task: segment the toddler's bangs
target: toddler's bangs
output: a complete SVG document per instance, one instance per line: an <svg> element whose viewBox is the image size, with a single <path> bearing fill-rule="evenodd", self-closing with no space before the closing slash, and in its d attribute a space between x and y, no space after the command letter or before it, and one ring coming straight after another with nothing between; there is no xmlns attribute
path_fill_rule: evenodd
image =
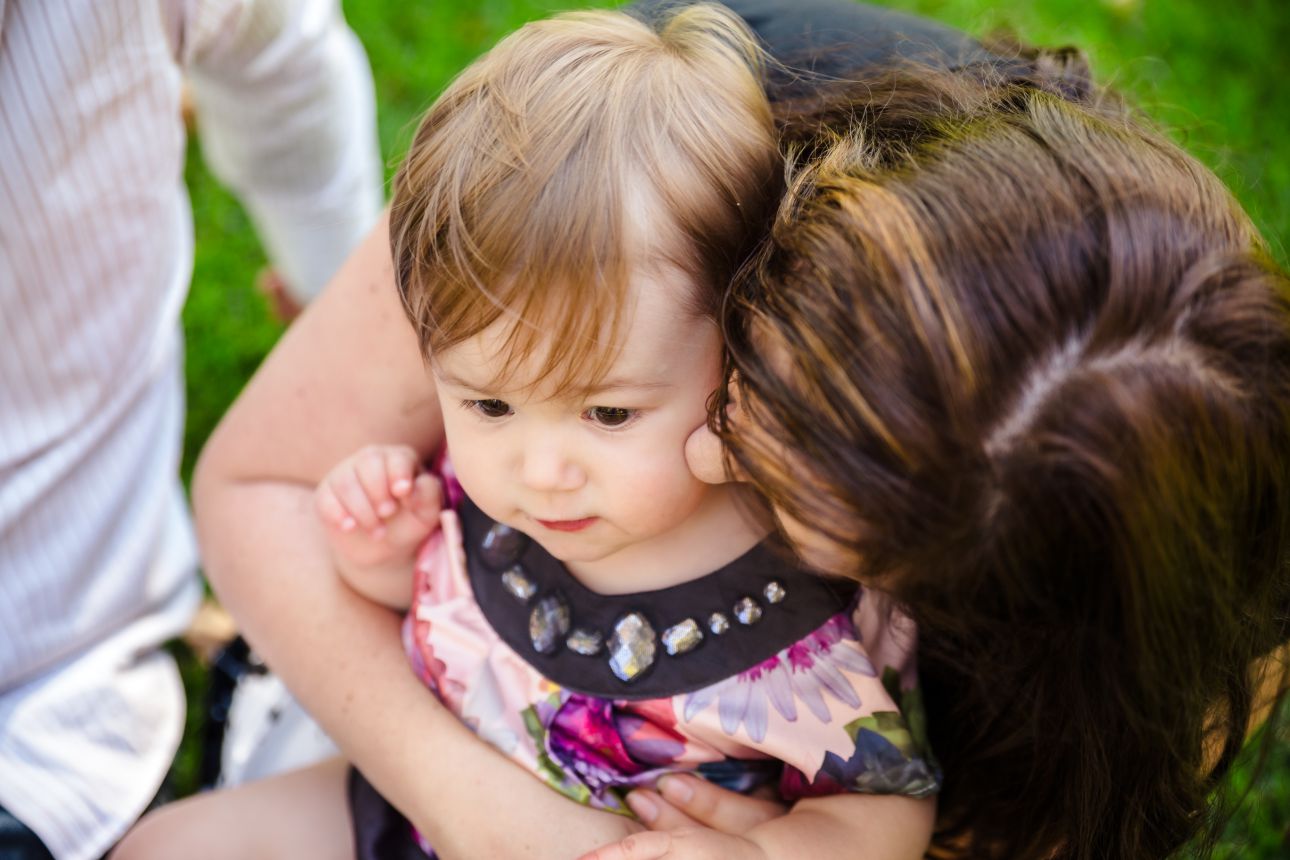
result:
<svg viewBox="0 0 1290 860"><path fill-rule="evenodd" d="M573 13L526 25L458 76L429 112L397 177L391 209L391 237L399 289L427 356L505 322L504 356L508 374L535 356L543 365L539 379L560 389L595 383L614 361L631 277L644 267L668 262L693 278L692 311L714 313L727 280L758 233L776 185L778 159L768 105L758 77L760 53L740 19L722 7L699 5L682 8L658 30L619 11Z"/></svg>

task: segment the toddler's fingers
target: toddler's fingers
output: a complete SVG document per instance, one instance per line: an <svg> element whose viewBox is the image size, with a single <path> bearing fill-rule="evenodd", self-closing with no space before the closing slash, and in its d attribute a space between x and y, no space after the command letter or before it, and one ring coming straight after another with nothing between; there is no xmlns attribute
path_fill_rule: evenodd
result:
<svg viewBox="0 0 1290 860"><path fill-rule="evenodd" d="M385 455L389 490L394 499L406 498L413 490L413 483L420 469L420 461L414 449L409 446L399 445L388 448Z"/></svg>
<svg viewBox="0 0 1290 860"><path fill-rule="evenodd" d="M442 487L440 481L434 476L426 472L416 477L411 493L405 502L409 510L420 520L428 525L437 525L442 506Z"/></svg>
<svg viewBox="0 0 1290 860"><path fill-rule="evenodd" d="M357 525L356 521L342 505L329 483L324 482L315 493L315 509L325 526L331 529L344 532L352 531Z"/></svg>
<svg viewBox="0 0 1290 860"><path fill-rule="evenodd" d="M327 482L335 494L340 504L359 527L371 531L378 529L382 522L363 484L355 463L351 463L331 475Z"/></svg>
<svg viewBox="0 0 1290 860"><path fill-rule="evenodd" d="M355 472L372 509L377 517L382 520L391 516L398 511L398 503L391 493L387 462L386 451L378 447L372 446L359 453L354 459Z"/></svg>

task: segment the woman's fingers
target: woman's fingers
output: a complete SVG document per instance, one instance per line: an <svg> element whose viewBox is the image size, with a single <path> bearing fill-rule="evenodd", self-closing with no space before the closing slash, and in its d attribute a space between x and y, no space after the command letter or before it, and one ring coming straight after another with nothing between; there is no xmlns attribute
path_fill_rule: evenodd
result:
<svg viewBox="0 0 1290 860"><path fill-rule="evenodd" d="M677 774L664 777L659 782L660 801L666 802L667 809L660 805L658 822L669 822L663 825L645 821L652 830L669 829L696 824L729 834L739 835L756 826L787 813L786 807L774 801L748 796L721 788L705 780L691 776Z"/></svg>
<svg viewBox="0 0 1290 860"><path fill-rule="evenodd" d="M598 849L577 859L580 860L656 860L666 855L671 849L672 841L669 833L660 831L646 831L633 834L618 842Z"/></svg>
<svg viewBox="0 0 1290 860"><path fill-rule="evenodd" d="M674 831L682 827L692 827L701 826L695 819L691 818L672 805L654 790L640 789L632 792L626 797L626 802L643 824L656 831Z"/></svg>

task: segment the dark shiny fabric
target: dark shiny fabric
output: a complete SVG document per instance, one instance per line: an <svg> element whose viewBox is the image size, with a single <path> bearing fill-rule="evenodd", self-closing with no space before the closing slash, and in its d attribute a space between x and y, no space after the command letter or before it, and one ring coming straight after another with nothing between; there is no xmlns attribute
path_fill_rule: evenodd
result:
<svg viewBox="0 0 1290 860"><path fill-rule="evenodd" d="M719 0L722 4L743 18L778 65L769 70L767 88L772 101L806 95L832 80L862 78L866 70L883 69L902 62L916 62L951 68L982 62L994 62L999 59L985 50L978 41L941 23L889 9L845 0ZM671 9L690 4L693 0L640 0L624 9L647 21L655 21Z"/></svg>
<svg viewBox="0 0 1290 860"><path fill-rule="evenodd" d="M0 806L0 860L53 860L53 856L35 833L4 808Z"/></svg>
<svg viewBox="0 0 1290 860"><path fill-rule="evenodd" d="M372 787L356 769L350 768L347 783L347 792L354 831L356 860L426 860L427 855L420 848L410 823ZM6 856L0 854L0 860L9 860Z"/></svg>

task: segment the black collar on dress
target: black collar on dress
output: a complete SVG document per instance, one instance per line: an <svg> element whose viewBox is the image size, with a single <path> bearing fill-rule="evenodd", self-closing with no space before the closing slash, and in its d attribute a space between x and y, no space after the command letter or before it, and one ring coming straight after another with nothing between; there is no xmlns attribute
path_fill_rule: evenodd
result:
<svg viewBox="0 0 1290 860"><path fill-rule="evenodd" d="M492 521L466 497L459 508L471 587L487 619L505 642L547 678L572 691L609 699L653 699L694 691L751 668L807 635L853 602L857 585L846 581L827 579L791 564L786 554L763 542L730 563L701 578L664 589L621 595L602 595L588 590L561 563L524 534Z"/></svg>

